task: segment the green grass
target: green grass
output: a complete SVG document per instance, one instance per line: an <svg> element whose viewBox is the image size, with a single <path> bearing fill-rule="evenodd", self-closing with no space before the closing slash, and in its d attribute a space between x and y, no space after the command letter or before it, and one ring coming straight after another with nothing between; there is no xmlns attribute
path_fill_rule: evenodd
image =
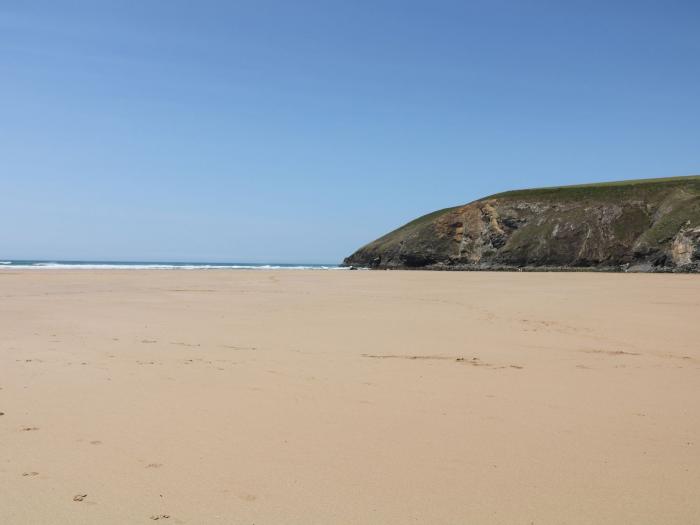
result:
<svg viewBox="0 0 700 525"><path fill-rule="evenodd" d="M597 183L526 189L512 190L492 195L486 198L535 197L545 198L550 197L574 197L579 198L594 197L603 199L618 196L622 192L627 193L637 191L641 194L651 191L667 190L669 187L690 185L700 189L700 175L645 179L636 179Z"/></svg>
<svg viewBox="0 0 700 525"><path fill-rule="evenodd" d="M434 219L443 214L460 207L461 206L456 206L438 210L419 217L395 229L382 236L369 244L381 244L383 240L393 236L398 233L402 232L406 233L411 230L419 228L426 224L430 223Z"/></svg>

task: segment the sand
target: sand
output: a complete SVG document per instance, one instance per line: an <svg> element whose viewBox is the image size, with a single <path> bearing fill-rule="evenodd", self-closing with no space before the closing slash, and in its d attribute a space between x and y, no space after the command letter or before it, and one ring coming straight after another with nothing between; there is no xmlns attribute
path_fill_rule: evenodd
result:
<svg viewBox="0 0 700 525"><path fill-rule="evenodd" d="M700 522L700 276L680 275L290 271L1 271L0 279L0 519L3 524L225 523L230 524L516 524L583 523L686 524Z"/></svg>

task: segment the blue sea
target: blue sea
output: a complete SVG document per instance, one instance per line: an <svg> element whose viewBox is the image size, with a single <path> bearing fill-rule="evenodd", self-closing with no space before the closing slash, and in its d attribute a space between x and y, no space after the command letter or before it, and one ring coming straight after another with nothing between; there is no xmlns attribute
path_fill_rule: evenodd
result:
<svg viewBox="0 0 700 525"><path fill-rule="evenodd" d="M132 261L92 261L70 260L0 260L0 272L4 269L96 269L108 269L131 270L149 269L218 270L267 270L271 269L290 270L342 270L347 269L336 264L296 264L274 263L265 264L245 263L195 262Z"/></svg>

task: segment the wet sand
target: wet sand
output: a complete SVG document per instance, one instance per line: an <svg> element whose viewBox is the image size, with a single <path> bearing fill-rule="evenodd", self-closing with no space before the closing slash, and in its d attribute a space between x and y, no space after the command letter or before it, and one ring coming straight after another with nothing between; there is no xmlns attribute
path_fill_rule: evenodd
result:
<svg viewBox="0 0 700 525"><path fill-rule="evenodd" d="M0 524L224 523L229 524L445 524L472 523L689 524L700 520L700 276L680 275L297 271L0 271Z"/></svg>

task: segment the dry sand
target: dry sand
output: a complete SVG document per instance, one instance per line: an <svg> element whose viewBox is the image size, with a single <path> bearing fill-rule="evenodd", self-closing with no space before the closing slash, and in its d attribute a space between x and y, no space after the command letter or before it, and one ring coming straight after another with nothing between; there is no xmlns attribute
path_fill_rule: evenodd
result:
<svg viewBox="0 0 700 525"><path fill-rule="evenodd" d="M700 524L700 276L676 275L278 271L1 271L0 276L0 439L0 524L115 524L134 523L241 524L513 524L587 523Z"/></svg>

